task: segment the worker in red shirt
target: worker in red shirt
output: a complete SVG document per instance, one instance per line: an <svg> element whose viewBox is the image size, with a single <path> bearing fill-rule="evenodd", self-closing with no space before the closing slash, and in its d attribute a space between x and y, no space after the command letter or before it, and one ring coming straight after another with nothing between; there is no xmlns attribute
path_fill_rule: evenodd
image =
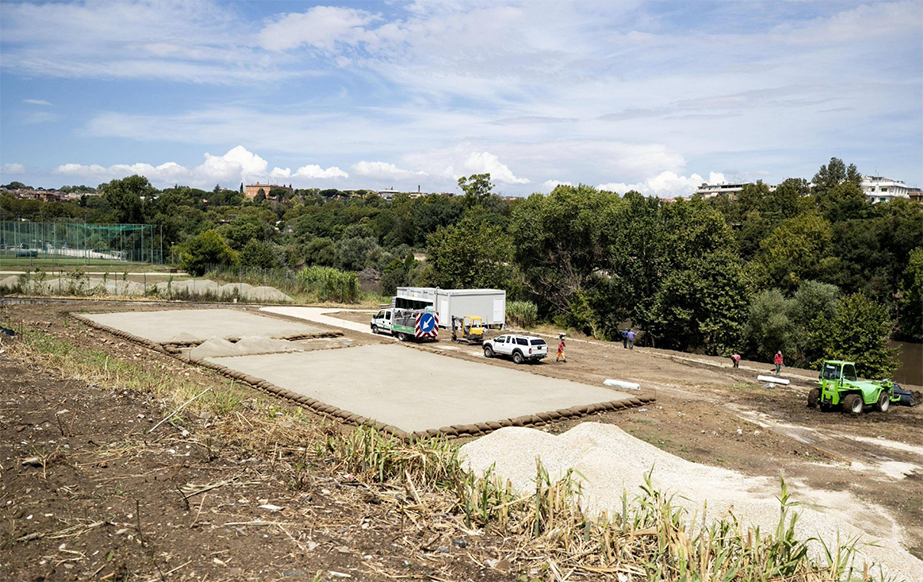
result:
<svg viewBox="0 0 923 582"><path fill-rule="evenodd" d="M565 343L563 333L559 337L560 340L558 345L557 352L556 362L566 362L565 351Z"/></svg>
<svg viewBox="0 0 923 582"><path fill-rule="evenodd" d="M777 351L774 357L775 370L775 374L779 376L781 367L783 364L783 356L781 351Z"/></svg>

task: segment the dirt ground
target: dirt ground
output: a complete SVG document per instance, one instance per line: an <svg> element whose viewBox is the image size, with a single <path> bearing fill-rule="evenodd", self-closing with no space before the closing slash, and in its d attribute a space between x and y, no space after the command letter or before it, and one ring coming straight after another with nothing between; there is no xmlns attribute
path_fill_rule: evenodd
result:
<svg viewBox="0 0 923 582"><path fill-rule="evenodd" d="M245 422L237 416L192 418L182 427L167 422L150 435L146 432L169 412L154 395L87 384L71 378L67 370L48 371L37 362L17 360L0 353L0 521L0 578L15 580L121 579L128 573L140 579L311 580L318 571L327 580L346 574L359 579L387 579L391 576L489 580L511 577L489 566L504 555L504 541L490 536L466 536L447 524L444 530L422 530L396 516L394 495L361 486L333 466L312 467L310 482L294 484L281 468L296 452L267 453L255 457L233 443L212 443L218 423ZM533 373L597 385L607 378L637 381L658 400L648 408L594 415L593 421L614 423L635 436L689 460L757 475L783 475L805 486L852 492L862 499L883 505L905 529L907 549L923 559L923 408L894 407L888 414L871 413L855 416L809 410L805 404L811 373L794 371L792 387L765 389L753 379L769 366L746 362L736 371L719 359L647 349L623 350L620 345L570 340L566 365L547 360L524 368ZM0 309L0 325L36 327L82 346L207 385L221 380L213 374L65 319L67 310L153 309L156 305L81 301L8 305ZM491 365L516 367L510 360L485 360L477 348L442 342L413 346ZM393 342L392 338L343 332L355 344ZM561 433L580 419L553 424L547 430ZM191 493L215 484L220 486L190 497Z"/></svg>
<svg viewBox="0 0 923 582"><path fill-rule="evenodd" d="M787 481L811 488L851 491L861 499L884 506L907 532L907 549L923 560L923 405L912 408L895 406L886 414L869 412L856 416L835 412L824 413L806 406L807 394L817 376L809 370L783 368L782 378L790 379L791 385L767 389L755 379L758 374L770 374L774 368L768 364L743 360L736 371L726 359L646 348L623 349L622 344L583 339L567 339L567 363L556 364L552 357L527 367L532 373L597 385L610 378L640 383L642 394L655 394L657 403L642 410L596 415L593 420L614 423L633 435L688 460L735 470L751 475L784 475ZM500 359L485 360L478 347L456 344L444 337L436 343L414 344L417 348L506 367L517 367L512 361ZM334 316L367 324L370 315L358 312L340 312ZM554 425L552 431L565 431L580 419ZM912 390L921 390L920 386L904 386ZM556 339L548 338L556 347Z"/></svg>
<svg viewBox="0 0 923 582"><path fill-rule="evenodd" d="M296 483L286 468L298 463L298 449L271 446L281 437L267 433L267 449L258 455L220 437L222 424L240 423L240 430L249 431L247 407L266 407L269 397L261 395L225 418L206 413L150 430L170 412L155 395L91 384L70 378L67 370L48 370L36 362L18 360L15 348L6 342L0 366L0 579L15 581L85 580L335 580L339 579L382 580L398 578L508 580L507 570L487 567L508 553L504 540L488 535L468 535L447 515L419 528L396 509L407 502L404 490L370 489L333 465L311 466L306 478ZM63 312L75 305L21 305L0 311L0 323L32 326L118 359L140 363L163 374L189 378L202 388L225 381L212 373L115 338L71 320L65 326ZM270 401L282 425L291 422L292 405ZM105 309L110 305L83 303L88 308Z"/></svg>

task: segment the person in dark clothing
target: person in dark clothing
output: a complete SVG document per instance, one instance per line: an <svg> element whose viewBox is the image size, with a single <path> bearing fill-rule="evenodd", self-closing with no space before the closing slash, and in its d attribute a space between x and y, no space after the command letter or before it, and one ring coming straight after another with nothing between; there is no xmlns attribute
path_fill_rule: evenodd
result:
<svg viewBox="0 0 923 582"><path fill-rule="evenodd" d="M621 333L622 338L623 342L623 348L627 349L628 347L628 330L623 330Z"/></svg>

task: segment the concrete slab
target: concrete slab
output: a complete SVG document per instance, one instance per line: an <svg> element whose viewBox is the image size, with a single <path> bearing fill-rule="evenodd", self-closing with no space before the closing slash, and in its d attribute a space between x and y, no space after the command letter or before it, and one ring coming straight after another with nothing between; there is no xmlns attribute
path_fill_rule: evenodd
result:
<svg viewBox="0 0 923 582"><path fill-rule="evenodd" d="M398 345L375 344L344 349L278 354L206 358L206 361L263 379L277 386L408 432L506 419L578 406L632 398L627 395L607 389L532 374L528 372L462 360Z"/></svg>
<svg viewBox="0 0 923 582"><path fill-rule="evenodd" d="M214 337L227 339L248 336L256 336L278 338L322 333L326 330L319 327L228 309L202 309L200 310L175 310L140 312L127 312L83 315L88 319L102 325L108 326L157 343L166 343L182 341L204 341Z"/></svg>

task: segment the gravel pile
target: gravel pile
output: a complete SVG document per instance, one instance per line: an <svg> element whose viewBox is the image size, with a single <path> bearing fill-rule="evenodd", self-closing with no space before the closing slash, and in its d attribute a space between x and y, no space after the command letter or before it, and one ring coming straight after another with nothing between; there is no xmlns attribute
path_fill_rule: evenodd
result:
<svg viewBox="0 0 923 582"><path fill-rule="evenodd" d="M538 457L552 478L560 478L569 469L575 469L583 486L582 505L591 512L620 512L622 492L627 492L630 499L639 494L645 475L653 468L654 487L668 494L676 494L673 501L689 509L691 522L697 515L699 524L707 501L707 516L714 520L732 513L745 524L759 526L762 531L773 531L779 521L779 479L746 477L736 472L689 462L633 437L614 425L584 423L559 436L528 428L504 428L463 446L461 456L466 465L480 475L493 466L494 472L523 494L533 491ZM862 558L882 565L885 572L912 580L923 580L923 563L898 546L896 540L903 539L902 529L891 520L883 509L865 504L847 492L820 491L798 487L797 483L787 482L794 501L820 505L816 508L798 507L801 517L797 529L801 538L818 537L834 544L840 531L840 539L860 537L863 543L877 542L881 547L863 547ZM820 558L821 546L815 543L813 549Z"/></svg>

